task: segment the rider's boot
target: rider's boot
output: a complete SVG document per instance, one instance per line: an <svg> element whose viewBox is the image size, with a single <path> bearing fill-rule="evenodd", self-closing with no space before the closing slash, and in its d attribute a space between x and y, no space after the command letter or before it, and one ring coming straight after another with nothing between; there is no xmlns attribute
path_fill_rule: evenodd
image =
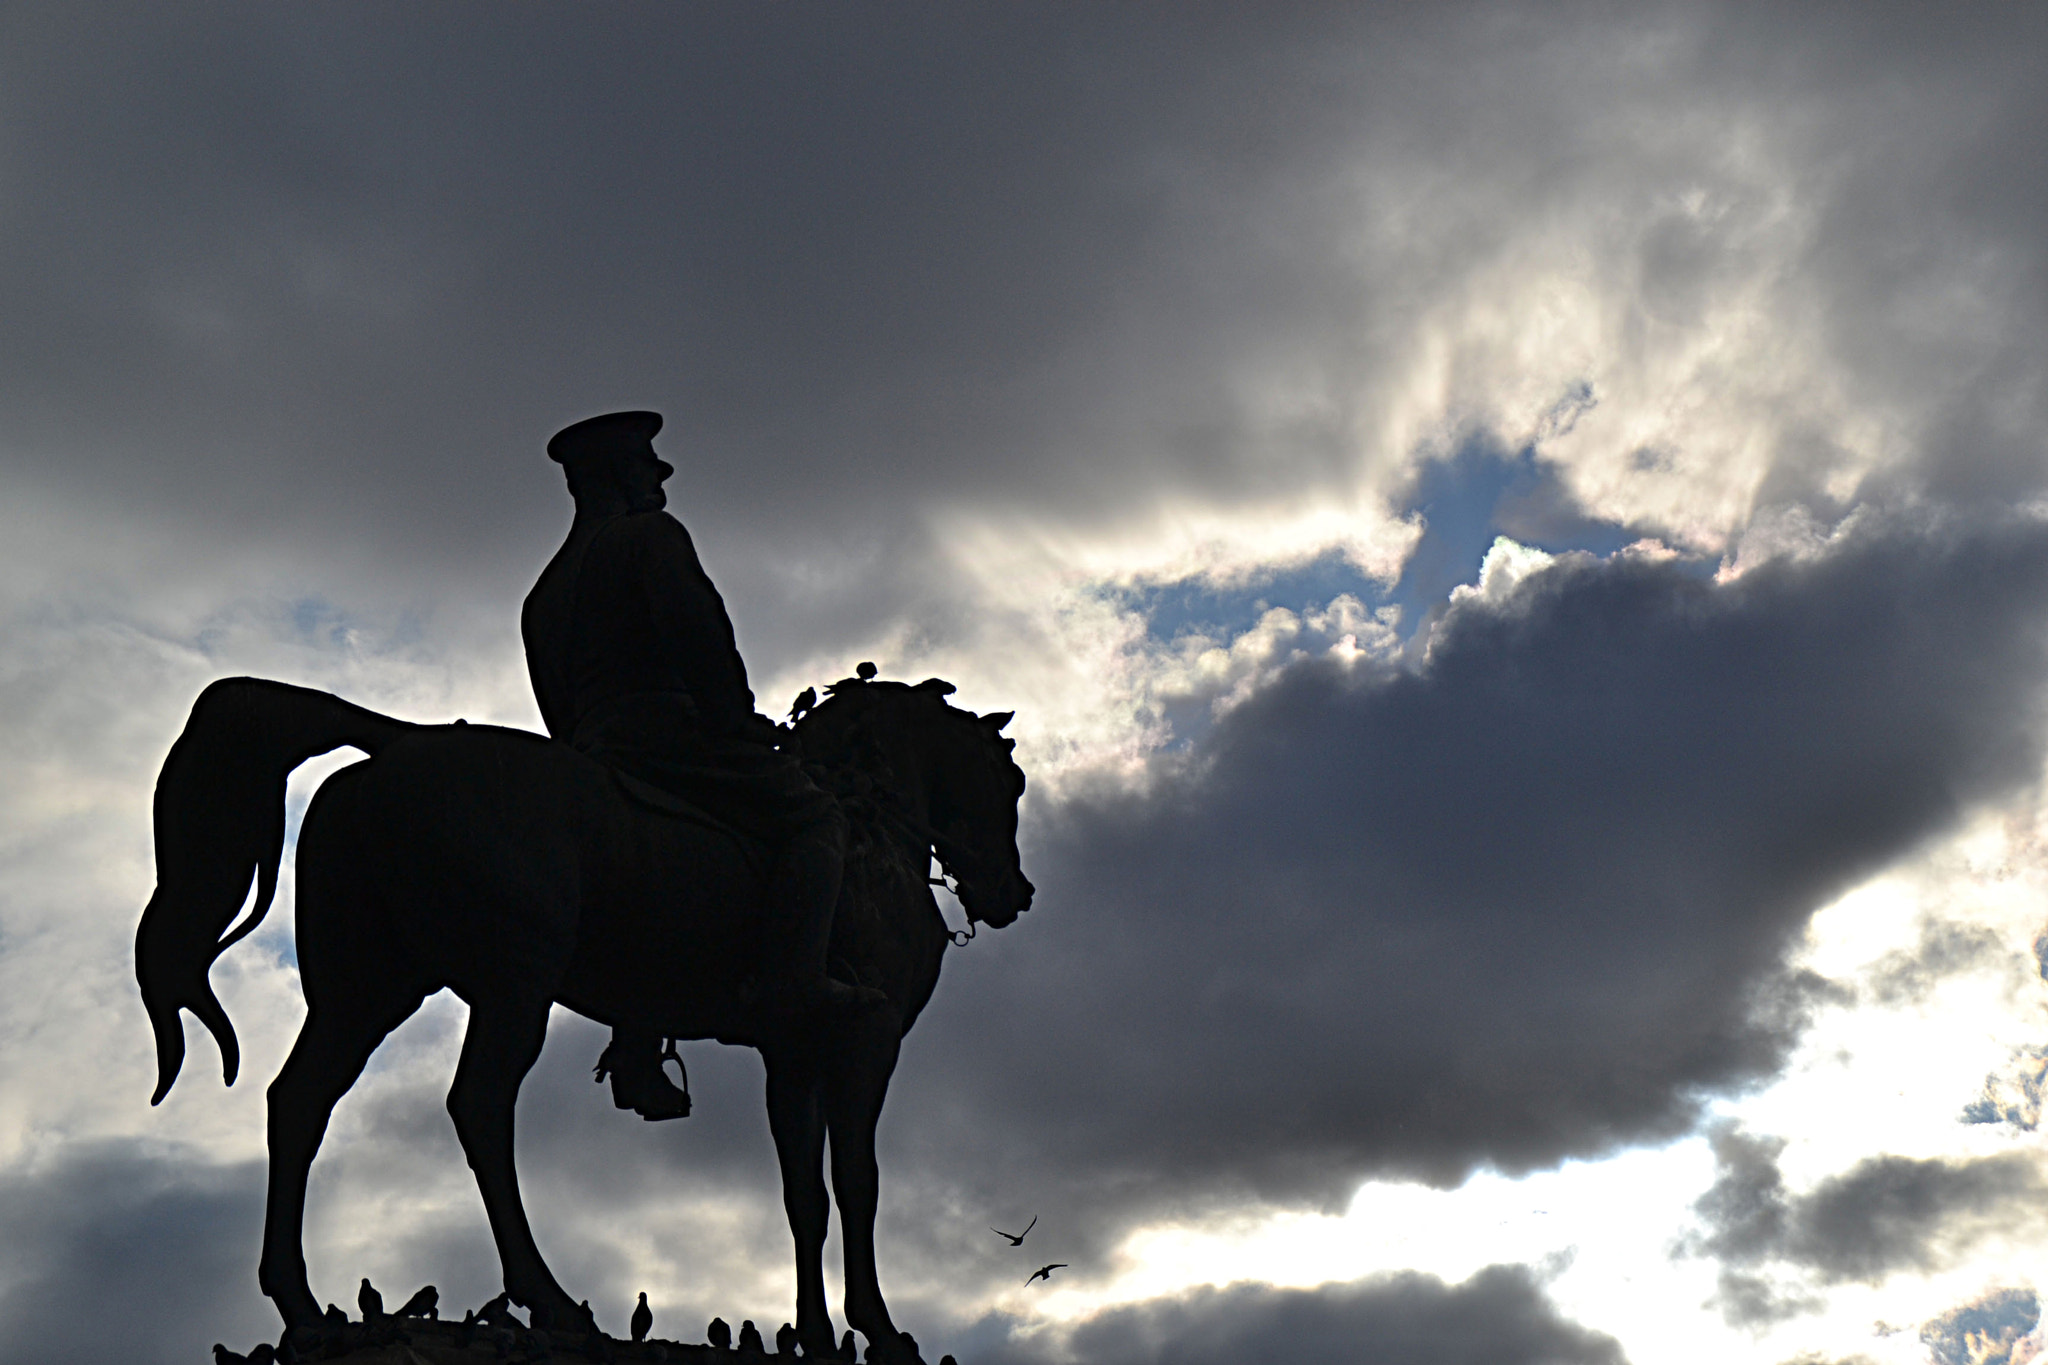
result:
<svg viewBox="0 0 2048 1365"><path fill-rule="evenodd" d="M689 1095L671 1082L662 1067L664 1055L658 1035L636 1029L616 1028L611 1042L597 1061L596 1078L601 1082L609 1075L615 1108L634 1110L649 1122L688 1117L691 1108Z"/></svg>

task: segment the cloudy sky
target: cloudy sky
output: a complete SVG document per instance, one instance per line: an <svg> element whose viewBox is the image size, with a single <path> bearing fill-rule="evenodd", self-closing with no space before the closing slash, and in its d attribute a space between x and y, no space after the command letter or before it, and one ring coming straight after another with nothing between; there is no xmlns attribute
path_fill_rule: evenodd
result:
<svg viewBox="0 0 2048 1365"><path fill-rule="evenodd" d="M289 903L213 973L246 1046L243 1082L222 1091L208 1041L161 1109L129 954L152 873L150 785L195 693L218 675L276 676L413 718L539 726L518 647L517 606L568 524L547 435L599 410L661 409L672 500L728 601L764 712L870 658L891 678L949 677L972 708L1016 710L1032 913L956 952L906 1049L883 1124L882 1279L903 1326L970 1365L1317 1359L1456 1365L1959 1364L1973 1330L2027 1358L2048 1268L2048 1172L2037 1132L2048 1064L2048 809L2048 14L2022 7L781 4L4 6L0 31L0 1362L193 1362L276 1331L257 1286L264 1087L299 1025ZM663 1336L792 1316L789 1250L753 1054L690 1046L697 1117L654 1127L617 1114L588 1078L603 1031L560 1012L520 1104L520 1161L542 1248L614 1332L645 1289ZM442 1105L466 1011L443 995L391 1038L341 1108L313 1178L308 1260L323 1300L435 1282L457 1308L497 1290L488 1229ZM1039 1217L1025 1250L989 1234Z"/></svg>

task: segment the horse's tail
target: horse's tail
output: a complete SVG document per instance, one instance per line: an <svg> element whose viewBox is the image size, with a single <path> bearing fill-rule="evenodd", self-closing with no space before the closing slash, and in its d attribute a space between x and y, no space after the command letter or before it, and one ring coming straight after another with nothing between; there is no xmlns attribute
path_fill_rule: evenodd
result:
<svg viewBox="0 0 2048 1365"><path fill-rule="evenodd" d="M261 923L274 898L284 842L286 782L292 770L310 758L348 744L373 754L414 727L315 690L249 677L212 682L200 695L158 778L153 810L158 884L142 916L136 939L136 973L155 1038L159 1073L151 1104L161 1103L180 1072L185 1052L181 1010L189 1009L210 1031L221 1049L226 1084L234 1084L240 1061L235 1032L207 977L214 959ZM227 932L248 895L253 874L256 884L253 906L241 925Z"/></svg>

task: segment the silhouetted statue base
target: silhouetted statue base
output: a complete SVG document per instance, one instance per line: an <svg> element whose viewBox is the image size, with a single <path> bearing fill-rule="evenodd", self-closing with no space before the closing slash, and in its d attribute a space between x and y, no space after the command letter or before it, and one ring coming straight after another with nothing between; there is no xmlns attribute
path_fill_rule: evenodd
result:
<svg viewBox="0 0 2048 1365"><path fill-rule="evenodd" d="M287 1332L276 1346L267 1342L246 1354L214 1348L216 1365L271 1365L288 1362L345 1361L350 1365L498 1365L502 1362L549 1361L555 1365L643 1365L657 1361L671 1365L744 1365L750 1361L788 1361L792 1354L751 1347L759 1335L742 1332L740 1346L689 1345L679 1340L622 1340L606 1333L521 1327L516 1318L494 1322L437 1322L431 1318L384 1318L379 1322L349 1322L336 1317L315 1334ZM806 1361L854 1361L857 1356L844 1347L835 1355L805 1355ZM949 1354L939 1365L955 1365Z"/></svg>
<svg viewBox="0 0 2048 1365"><path fill-rule="evenodd" d="M792 1356L773 1349L693 1344L657 1339L634 1342L595 1332L527 1328L513 1319L489 1323L388 1317L379 1322L344 1321L335 1318L314 1335L288 1333L280 1340L300 1343L280 1353L280 1347L266 1343L245 1354L216 1349L217 1365L339 1361L357 1365L493 1365L503 1362L549 1361L556 1365L642 1365L653 1362L681 1365L744 1365L749 1361L792 1360ZM805 1360L853 1362L853 1354L802 1356ZM941 1365L953 1365L953 1357L945 1356Z"/></svg>

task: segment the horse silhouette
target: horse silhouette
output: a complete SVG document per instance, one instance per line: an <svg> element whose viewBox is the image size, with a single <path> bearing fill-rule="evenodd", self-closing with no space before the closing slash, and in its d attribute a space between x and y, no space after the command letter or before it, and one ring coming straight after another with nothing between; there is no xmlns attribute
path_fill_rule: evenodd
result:
<svg viewBox="0 0 2048 1365"><path fill-rule="evenodd" d="M438 989L452 989L472 1011L447 1105L486 1207L509 1295L542 1327L594 1327L541 1258L519 1196L512 1144L516 1091L540 1052L552 1003L602 1023L759 1048L796 1256L798 1334L807 1355L836 1349L821 1267L829 1208L822 1158L830 1134L832 1187L843 1221L846 1319L882 1361L916 1361L915 1345L891 1323L875 1265L876 1125L902 1038L932 995L950 935L929 888L930 857L938 855L973 923L1004 927L1031 904L1014 837L1024 778L1001 731L1009 715L979 716L946 703L950 684L843 681L794 727L806 760L841 797L855 829L830 951L835 971L884 992L887 1004L815 1027L754 989L762 946L760 852L723 825L556 742L522 731L482 725L412 725L310 689L243 677L209 685L165 761L153 804L159 881L137 930L137 976L157 1041L159 1103L184 1062L181 1009L190 1009L218 1041L228 1085L240 1065L236 1035L207 978L211 962L260 923L275 893L285 834L285 779L302 761L348 744L371 756L328 777L306 811L297 848L296 945L308 1016L268 1095L269 1187L258 1281L291 1329L311 1329L323 1317L308 1280L301 1239L308 1173L332 1111L383 1038ZM230 932L254 877L253 908Z"/></svg>

